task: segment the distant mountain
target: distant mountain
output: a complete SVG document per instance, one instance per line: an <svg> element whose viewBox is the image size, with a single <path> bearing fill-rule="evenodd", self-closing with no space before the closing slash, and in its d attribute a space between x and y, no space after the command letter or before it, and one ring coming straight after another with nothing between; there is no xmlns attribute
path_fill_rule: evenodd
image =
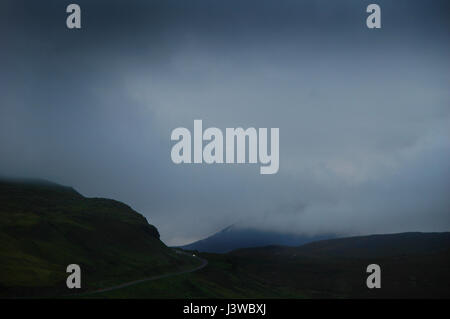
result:
<svg viewBox="0 0 450 319"><path fill-rule="evenodd" d="M243 228L232 225L206 238L184 246L180 247L181 248L189 250L196 250L203 252L225 253L240 248L257 247L273 245L296 246L315 241L337 237L334 235L326 235L310 236L277 232L267 231L249 228Z"/></svg>
<svg viewBox="0 0 450 319"><path fill-rule="evenodd" d="M434 233L408 232L409 233L386 234L350 237L317 241L305 244L298 247L288 247L276 246L237 250L232 253L236 255L254 256L263 255L266 257L272 256L298 256L321 257L365 258L379 258L408 255L421 254L428 254L445 251L450 249L450 232Z"/></svg>
<svg viewBox="0 0 450 319"><path fill-rule="evenodd" d="M0 296L27 296L51 294L69 293L65 283L67 277L66 268L68 264L79 264L82 271L82 290L92 289L163 273L180 270L186 265L191 266L192 260L174 252L160 241L158 230L147 222L145 218L125 204L114 200L98 198L86 198L71 188L45 181L33 180L21 180L1 179L0 187Z"/></svg>

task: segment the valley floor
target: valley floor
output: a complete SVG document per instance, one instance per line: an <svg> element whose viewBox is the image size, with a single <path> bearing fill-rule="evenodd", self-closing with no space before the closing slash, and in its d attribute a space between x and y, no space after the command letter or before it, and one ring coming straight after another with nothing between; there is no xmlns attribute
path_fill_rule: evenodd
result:
<svg viewBox="0 0 450 319"><path fill-rule="evenodd" d="M141 283L120 289L84 296L84 298L230 298L450 298L450 276L448 272L450 265L450 251L440 253L366 259L293 257L281 256L277 258L270 257L238 256L231 254L200 254L209 261L208 266L198 271ZM369 290L366 286L366 266L371 263L379 263L383 270L383 282L382 289Z"/></svg>

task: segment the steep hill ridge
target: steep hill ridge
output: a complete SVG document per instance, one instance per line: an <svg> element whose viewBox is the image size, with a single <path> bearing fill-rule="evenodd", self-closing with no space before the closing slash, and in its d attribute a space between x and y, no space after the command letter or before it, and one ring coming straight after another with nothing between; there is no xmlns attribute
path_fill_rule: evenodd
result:
<svg viewBox="0 0 450 319"><path fill-rule="evenodd" d="M90 290L145 277L181 270L193 266L194 261L176 253L160 241L158 230L141 215L123 203L114 200L99 198L86 198L72 188L44 181L34 180L13 180L1 179L0 184L0 270L0 295L15 296L69 293L65 283L67 277L66 268L68 264L80 264L82 271L82 290Z"/></svg>

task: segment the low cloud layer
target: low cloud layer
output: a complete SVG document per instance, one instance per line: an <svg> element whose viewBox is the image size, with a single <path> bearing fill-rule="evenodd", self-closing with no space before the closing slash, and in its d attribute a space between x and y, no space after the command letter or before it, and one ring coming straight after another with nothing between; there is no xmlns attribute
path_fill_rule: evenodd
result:
<svg viewBox="0 0 450 319"><path fill-rule="evenodd" d="M383 29L369 31L365 26L365 5L346 0L339 5L332 1L228 2L191 1L189 5L169 1L97 2L79 1L83 14L83 29L76 31L65 29L65 5L58 1L45 1L40 5L17 1L6 1L1 4L0 106L0 175L39 177L73 186L86 196L111 197L128 203L159 228L163 240L169 244L182 244L201 238L231 224L290 232L357 234L411 231L444 231L450 229L450 95L448 90L450 65L448 4L443 0L429 4L424 1L381 1ZM259 175L259 165L174 165L170 158L170 131L180 126L192 129L194 119L202 119L204 127L280 127L280 171L273 176Z"/></svg>

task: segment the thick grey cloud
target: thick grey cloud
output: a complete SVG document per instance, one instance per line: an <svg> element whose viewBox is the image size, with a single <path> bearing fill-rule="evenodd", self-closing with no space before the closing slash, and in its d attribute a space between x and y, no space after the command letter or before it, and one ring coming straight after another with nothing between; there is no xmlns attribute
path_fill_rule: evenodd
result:
<svg viewBox="0 0 450 319"><path fill-rule="evenodd" d="M0 174L39 177L74 186L85 195L111 197L129 203L160 229L163 240L170 244L184 243L202 237L231 223L296 232L334 232L346 234L418 230L425 231L449 230L450 156L449 32L448 1L381 1L383 29L367 30L365 23L367 1L135 1L78 1L83 12L82 30L73 31L65 29L65 1L3 1L0 7L0 93L1 97L0 120ZM259 166L218 166L174 165L170 159L170 130L180 126L192 128L194 119L203 119L205 127L280 127L280 172L271 176L259 176Z"/></svg>

